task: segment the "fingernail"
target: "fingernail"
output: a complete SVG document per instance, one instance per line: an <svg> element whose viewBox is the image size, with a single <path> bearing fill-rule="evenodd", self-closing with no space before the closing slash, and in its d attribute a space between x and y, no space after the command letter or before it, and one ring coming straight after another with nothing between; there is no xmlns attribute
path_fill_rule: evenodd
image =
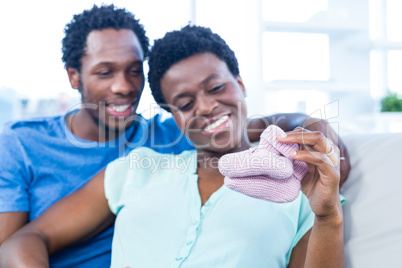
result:
<svg viewBox="0 0 402 268"><path fill-rule="evenodd" d="M281 137L284 138L288 137L287 136L287 134L283 132L282 134L281 132Z"/></svg>
<svg viewBox="0 0 402 268"><path fill-rule="evenodd" d="M297 156L297 151L294 151L290 153L295 156L296 154Z"/></svg>

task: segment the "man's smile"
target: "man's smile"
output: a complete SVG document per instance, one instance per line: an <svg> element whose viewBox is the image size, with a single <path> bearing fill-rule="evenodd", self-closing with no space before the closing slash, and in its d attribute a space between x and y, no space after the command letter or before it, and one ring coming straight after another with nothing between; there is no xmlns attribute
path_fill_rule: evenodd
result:
<svg viewBox="0 0 402 268"><path fill-rule="evenodd" d="M111 116L120 117L127 117L133 114L134 112L134 110L138 100L136 97L135 99L128 103L114 103L106 104L106 110Z"/></svg>

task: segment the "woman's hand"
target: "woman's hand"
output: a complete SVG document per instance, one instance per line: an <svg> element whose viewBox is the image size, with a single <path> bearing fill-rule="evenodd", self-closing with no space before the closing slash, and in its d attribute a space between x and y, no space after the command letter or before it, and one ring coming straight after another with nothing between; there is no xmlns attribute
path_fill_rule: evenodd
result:
<svg viewBox="0 0 402 268"><path fill-rule="evenodd" d="M338 147L333 144L330 139L326 138L321 132L315 131L310 131L299 127L292 131L286 133L286 137L278 136L278 141L285 143L299 143L301 146L301 150L291 152L291 157L296 160L307 162L309 170L305 177L301 180L302 190L309 200L311 208L317 217L323 219L333 219L342 220L342 209L339 197L340 168L340 159Z"/></svg>
<svg viewBox="0 0 402 268"><path fill-rule="evenodd" d="M320 131L311 131L301 128L296 128L294 131L286 133L286 137L278 137L278 141L285 143L297 143L301 145L301 149L296 151L291 151L291 157L298 161L305 161L308 165L308 172L302 180L302 190L309 200L311 208L315 215L314 224L307 239L308 243L297 245L294 250L289 267L299 267L302 262L304 267L335 267L337 268L345 266L344 258L343 233L343 214L339 196L340 168L340 160L339 149L326 137Z"/></svg>

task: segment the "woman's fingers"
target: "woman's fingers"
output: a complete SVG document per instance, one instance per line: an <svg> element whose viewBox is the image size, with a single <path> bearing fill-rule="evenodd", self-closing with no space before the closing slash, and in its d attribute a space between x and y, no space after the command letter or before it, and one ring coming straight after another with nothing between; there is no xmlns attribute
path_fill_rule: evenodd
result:
<svg viewBox="0 0 402 268"><path fill-rule="evenodd" d="M331 161L333 165L338 166L339 164L339 148L333 144L331 140L327 138L320 132L316 131L312 132L302 128L296 128L294 131L286 133L286 136L282 135L278 135L278 141L285 143L297 143L301 145L303 149L313 152L320 152L327 156L327 158Z"/></svg>
<svg viewBox="0 0 402 268"><path fill-rule="evenodd" d="M327 138L320 132L315 132L317 131L312 132L304 130L296 130L298 131L287 132L285 138L283 135L279 136L278 137L278 141L286 143L297 143L310 146L316 151L324 152L329 152L330 150L331 143L329 143Z"/></svg>
<svg viewBox="0 0 402 268"><path fill-rule="evenodd" d="M292 151L291 156L292 158L296 160L305 162L312 165L317 166L318 170L324 175L329 176L337 172L338 170L334 163L331 161L329 157L324 154L320 152L309 151L303 150L300 150L296 151Z"/></svg>
<svg viewBox="0 0 402 268"><path fill-rule="evenodd" d="M324 154L331 160L331 161L337 168L340 164L340 149L335 145L328 139L331 144L331 148L329 152Z"/></svg>
<svg viewBox="0 0 402 268"><path fill-rule="evenodd" d="M309 167L309 173L305 176L301 182L303 192L309 199L312 209L316 215L323 216L332 215L333 209L331 208L336 208L339 201L339 184L340 180L339 153L338 147L336 146L320 132L313 131L309 131L299 128L291 132L286 133L286 136L278 136L278 141L285 143L297 143L301 145L301 149L296 151L291 151L290 155L293 159L307 163Z"/></svg>

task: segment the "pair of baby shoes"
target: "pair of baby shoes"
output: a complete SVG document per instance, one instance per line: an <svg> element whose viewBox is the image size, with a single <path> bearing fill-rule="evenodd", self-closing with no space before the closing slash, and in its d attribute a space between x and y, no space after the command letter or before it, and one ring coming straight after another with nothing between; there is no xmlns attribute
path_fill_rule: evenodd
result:
<svg viewBox="0 0 402 268"><path fill-rule="evenodd" d="M225 176L224 183L228 188L252 197L278 203L290 202L297 198L300 192L301 186L301 181L307 172L307 163L295 160L290 157L290 151L300 149L299 144L288 144L277 142L277 135L284 133L278 126L271 125L262 133L258 147L249 149L245 151L225 155L220 158L219 163L219 171Z"/></svg>

